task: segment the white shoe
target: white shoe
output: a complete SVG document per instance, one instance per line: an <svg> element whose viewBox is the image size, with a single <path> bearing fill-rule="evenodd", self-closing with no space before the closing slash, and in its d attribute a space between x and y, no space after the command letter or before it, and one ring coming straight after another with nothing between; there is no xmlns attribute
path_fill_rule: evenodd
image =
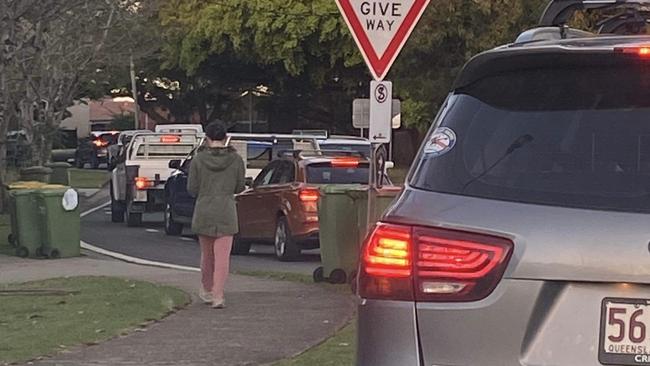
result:
<svg viewBox="0 0 650 366"><path fill-rule="evenodd" d="M214 300L212 303L212 308L215 309L222 309L226 307L225 299L220 299L222 300Z"/></svg>
<svg viewBox="0 0 650 366"><path fill-rule="evenodd" d="M213 296L211 292L206 291L202 288L200 288L199 291L199 297L205 304L209 304L213 303Z"/></svg>

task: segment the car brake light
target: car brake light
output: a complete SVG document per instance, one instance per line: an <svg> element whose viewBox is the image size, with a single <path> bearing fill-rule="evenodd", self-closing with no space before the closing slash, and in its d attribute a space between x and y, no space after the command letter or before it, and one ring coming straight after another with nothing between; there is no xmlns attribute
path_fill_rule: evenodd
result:
<svg viewBox="0 0 650 366"><path fill-rule="evenodd" d="M359 281L359 295L364 298L372 298L429 302L466 302L480 300L490 295L502 278L512 253L513 243L506 239L485 235L431 228L384 224L379 224L373 231L364 245Z"/></svg>
<svg viewBox="0 0 650 366"><path fill-rule="evenodd" d="M100 140L93 140L93 144L98 147L104 147L108 145L108 142Z"/></svg>
<svg viewBox="0 0 650 366"><path fill-rule="evenodd" d="M319 191L316 189L302 189L299 193L299 198L301 202L307 203L314 202L318 202L320 195Z"/></svg>
<svg viewBox="0 0 650 366"><path fill-rule="evenodd" d="M619 53L637 55L646 58L650 58L650 46L642 46L640 47L623 47L615 48L614 51Z"/></svg>
<svg viewBox="0 0 650 366"><path fill-rule="evenodd" d="M179 143L181 140L180 136L172 135L163 135L165 136L161 136L160 141L162 143Z"/></svg>
<svg viewBox="0 0 650 366"><path fill-rule="evenodd" d="M135 178L135 185L136 189L140 190L144 190L153 186L153 181L150 180L144 177L139 177Z"/></svg>
<svg viewBox="0 0 650 366"><path fill-rule="evenodd" d="M358 167L360 162L358 158L348 157L342 157L338 158L334 158L331 163L332 167L350 168L354 168Z"/></svg>

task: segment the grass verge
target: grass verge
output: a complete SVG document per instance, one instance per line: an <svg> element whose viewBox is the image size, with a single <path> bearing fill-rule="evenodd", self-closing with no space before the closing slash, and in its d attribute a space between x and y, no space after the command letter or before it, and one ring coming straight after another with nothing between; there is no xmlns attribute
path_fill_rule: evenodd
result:
<svg viewBox="0 0 650 366"><path fill-rule="evenodd" d="M355 361L356 339L356 322L353 322L341 330L335 335L323 343L294 358L277 362L272 366L309 366L313 365L326 366L353 366Z"/></svg>
<svg viewBox="0 0 650 366"><path fill-rule="evenodd" d="M110 177L108 172L104 170L76 169L69 169L69 182L70 186L74 188L85 189L98 189L103 187L108 181Z"/></svg>
<svg viewBox="0 0 650 366"><path fill-rule="evenodd" d="M76 345L94 344L128 332L133 329L159 319L189 302L188 296L181 291L173 288L143 282L103 277L79 277L57 279L14 285L0 286L0 364L26 361L43 356L50 355Z"/></svg>

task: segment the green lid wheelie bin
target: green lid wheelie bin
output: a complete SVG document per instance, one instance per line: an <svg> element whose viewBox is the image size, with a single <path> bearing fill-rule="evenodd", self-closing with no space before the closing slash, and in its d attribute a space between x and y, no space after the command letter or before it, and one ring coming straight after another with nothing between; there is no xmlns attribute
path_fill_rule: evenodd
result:
<svg viewBox="0 0 650 366"><path fill-rule="evenodd" d="M32 189L25 189L18 185L12 185L8 193L9 199L9 207L11 222L11 233L8 239L9 243L15 247L15 255L21 257L37 257L41 255L41 248L42 242L38 210L35 198L36 191Z"/></svg>
<svg viewBox="0 0 650 366"><path fill-rule="evenodd" d="M360 244L364 241L369 231L375 223L379 221L395 199L401 192L403 188L399 186L385 186L375 191L376 203L371 217L368 217L368 207L367 196L358 198L364 202L359 202L360 206L357 211L358 217L360 239Z"/></svg>
<svg viewBox="0 0 650 366"><path fill-rule="evenodd" d="M76 191L67 187L59 186L46 186L38 191L36 195L41 222L43 243L42 253L50 258L64 258L80 256L80 214L78 204L78 195Z"/></svg>
<svg viewBox="0 0 650 366"><path fill-rule="evenodd" d="M68 170L72 168L71 164L64 162L55 162L51 163L44 164L46 168L51 168L52 172L50 176L50 183L56 184L67 185L69 184L69 179Z"/></svg>
<svg viewBox="0 0 650 366"><path fill-rule="evenodd" d="M367 188L361 185L326 185L321 188L321 197L319 203L319 231L322 267L317 268L314 272L314 281L319 282L326 279L331 283L339 284L345 283L355 269L358 261L358 249L359 227L356 219L358 206L357 199L366 195Z"/></svg>

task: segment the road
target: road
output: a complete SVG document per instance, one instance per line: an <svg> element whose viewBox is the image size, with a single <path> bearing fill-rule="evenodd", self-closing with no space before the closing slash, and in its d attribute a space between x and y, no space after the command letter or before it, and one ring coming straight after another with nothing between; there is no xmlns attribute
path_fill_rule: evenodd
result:
<svg viewBox="0 0 650 366"><path fill-rule="evenodd" d="M83 241L97 247L114 252L141 259L177 265L199 267L200 249L197 241L187 231L182 237L172 237L165 235L162 214L153 214L145 215L142 228L130 228L123 224L112 223L110 219L110 207L107 206L82 218L82 224L81 237ZM297 273L309 275L320 265L320 258L318 250L306 252L299 262L284 263L276 260L273 253L273 247L269 245L254 245L249 256L233 256L231 262L231 270L235 272L248 271L264 271Z"/></svg>

